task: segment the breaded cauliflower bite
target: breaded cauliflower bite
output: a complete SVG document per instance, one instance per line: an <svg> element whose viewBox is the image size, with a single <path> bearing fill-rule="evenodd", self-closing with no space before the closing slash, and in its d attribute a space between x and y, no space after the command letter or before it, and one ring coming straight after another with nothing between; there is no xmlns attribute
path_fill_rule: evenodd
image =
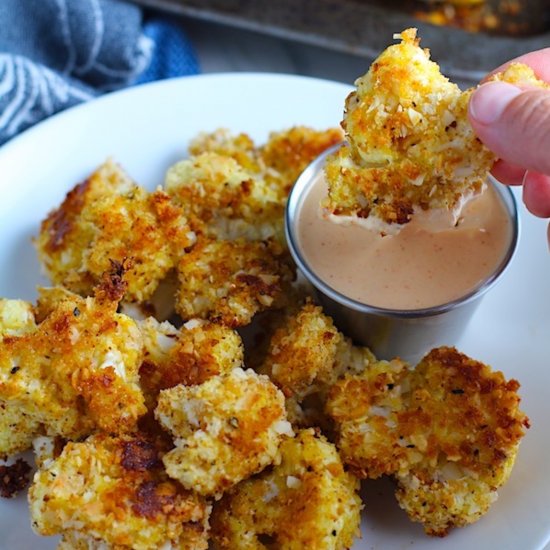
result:
<svg viewBox="0 0 550 550"><path fill-rule="evenodd" d="M331 318L325 315L320 307L307 302L298 313L287 318L287 322L275 332L271 340L268 354L262 370L268 375L287 397L295 396L302 397L307 394L317 378L328 378L335 362L337 347L343 338L334 325Z"/></svg>
<svg viewBox="0 0 550 550"><path fill-rule="evenodd" d="M361 502L357 492L359 488L359 481L345 470L335 447L316 431L308 429L299 432L295 438L285 441L281 446L282 459L280 465L255 477L241 483L229 491L214 507L212 518L212 537L219 550L258 550L272 548L283 550L343 550L351 547L355 538L359 533Z"/></svg>
<svg viewBox="0 0 550 550"><path fill-rule="evenodd" d="M361 375L346 377L335 385L330 394L327 409L337 424L339 433L338 444L344 460L360 477L376 477L382 474L393 474L398 483L396 494L399 503L412 520L423 523L426 533L444 537L452 527L465 525L477 521L488 509L497 496L496 491L509 477L525 428L529 428L529 421L519 408L518 381L506 380L501 372L494 372L487 366L460 353L456 349L443 347L432 350L413 370L402 364L381 362Z"/></svg>
<svg viewBox="0 0 550 550"><path fill-rule="evenodd" d="M257 175L262 171L262 167L257 148L253 140L246 133L241 133L234 135L227 128L219 128L210 133L202 132L195 137L190 143L188 149L191 156L198 156L204 153L215 153L223 156L232 158L245 170L249 173Z"/></svg>
<svg viewBox="0 0 550 550"><path fill-rule="evenodd" d="M396 415L404 409L403 393L406 389L406 378L409 371L407 364L397 358L391 361L378 361L370 364L362 373L351 374L336 382L329 391L326 406L326 413L334 420L337 431L337 443L341 456L352 472L359 477L375 479L385 474L391 474L399 469L401 455L407 452L396 433L397 427Z"/></svg>
<svg viewBox="0 0 550 550"><path fill-rule="evenodd" d="M187 322L179 330L168 322L159 323L152 317L138 323L144 340L144 357L139 371L141 384L148 401L148 408L154 408L159 391L181 384L189 386L201 384L213 376L228 372L237 367L242 366L244 353L242 340L236 331L218 324L196 319Z"/></svg>
<svg viewBox="0 0 550 550"><path fill-rule="evenodd" d="M59 435L69 438L79 438L97 428L114 433L134 430L139 416L145 413L144 399L139 384L138 370L142 356L142 337L136 324L131 318L115 313L122 290L109 284L97 289L96 297L83 298L61 289L42 289L36 311L37 321L31 326L28 307L19 305L22 334L3 336L0 342L0 400L8 414L2 421L2 429L16 429L18 435L11 441L8 435L2 434L0 441L7 442L8 447L0 449L0 455L13 451L13 441L17 441L16 450L22 450L23 442L28 442L38 424L48 435ZM18 422L16 410L21 414Z"/></svg>
<svg viewBox="0 0 550 550"><path fill-rule="evenodd" d="M250 242L239 239L234 241L224 240L202 240L187 254L183 257L178 266L179 287L176 305L176 310L184 319L203 318L222 323L231 328L249 324L255 314L272 307L282 307L285 302L286 291L294 277L294 268L287 251L273 240Z"/></svg>
<svg viewBox="0 0 550 550"><path fill-rule="evenodd" d="M492 81L502 81L519 86L534 87L550 89L550 84L537 78L532 68L525 64L514 62L507 66L504 70L494 74L487 80Z"/></svg>
<svg viewBox="0 0 550 550"><path fill-rule="evenodd" d="M48 536L60 533L63 537L58 549L70 549L163 550L167 548L191 550L206 550L208 546L208 522L210 507L198 496L167 477L163 469L160 454L152 443L138 435L114 437L102 434L89 437L85 442L68 442L58 457L42 459L42 466L35 475L29 494L32 526L37 533Z"/></svg>
<svg viewBox="0 0 550 550"><path fill-rule="evenodd" d="M91 176L68 193L63 203L42 222L40 233L36 241L39 257L51 281L83 295L89 295L112 261L133 260L125 276L128 284L126 300L142 302L148 300L153 294L161 281L175 264L186 248L195 242L195 234L191 231L181 208L171 202L169 196L159 190L150 194L134 183L122 169L112 161L106 161Z"/></svg>
<svg viewBox="0 0 550 550"><path fill-rule="evenodd" d="M299 176L311 162L317 158L323 151L341 142L344 136L341 130L337 128L330 128L326 130L317 130L303 126L296 126L284 131L271 133L266 144L259 149L259 154L265 169L265 178L267 183L276 191L280 201L284 204L291 189Z"/></svg>
<svg viewBox="0 0 550 550"><path fill-rule="evenodd" d="M420 48L415 29L407 29L397 36L402 42L387 48L373 63L367 73L356 81L357 90L347 97L343 125L349 145L342 148L329 159L326 166L326 176L329 187L329 196L325 206L335 215L353 216L364 219L373 216L386 224L404 224L410 221L414 209L443 208L451 210L459 206L463 196L481 191L494 157L476 137L467 119L467 106L471 91L463 92L440 73L438 65L429 59L429 50Z"/></svg>
<svg viewBox="0 0 550 550"><path fill-rule="evenodd" d="M237 368L229 372L212 378L198 386L186 387L181 385L161 392L155 414L157 419L174 437L176 448L165 455L163 461L169 476L180 481L184 487L195 490L200 494L219 498L227 489L280 460L279 447L284 438L293 434L290 424L286 419L283 396L266 376L258 375L254 371Z"/></svg>
<svg viewBox="0 0 550 550"><path fill-rule="evenodd" d="M285 204L290 190L301 172L318 156L325 150L343 140L343 132L338 128L329 128L325 130L318 130L304 126L297 126L278 132L272 132L264 146L256 146L250 137L246 134L232 135L227 129L219 129L211 133L203 133L196 137L190 144L189 151L192 155L197 155L207 152L211 152L230 157L237 161L241 167L251 174L264 180L271 192L275 193L276 199L281 205Z"/></svg>
<svg viewBox="0 0 550 550"><path fill-rule="evenodd" d="M0 459L30 448L33 438L40 430L40 422L36 419L22 411L19 403L9 400L5 400L0 397ZM21 300L0 299L0 349L3 345L3 340L14 338L33 332L36 328L34 312L31 304ZM17 373L17 369L15 365L10 369L10 376ZM0 369L0 385L3 380L2 371Z"/></svg>
<svg viewBox="0 0 550 550"><path fill-rule="evenodd" d="M321 307L314 305L311 301L307 301L300 310L287 316L278 329L273 333L265 360L259 370L269 376L285 395L288 415L292 423L301 426L318 426L325 427L326 423L323 414L323 406L326 392L345 372L360 372L367 367L374 357L368 349L356 347L337 330L331 318L324 314Z"/></svg>
<svg viewBox="0 0 550 550"><path fill-rule="evenodd" d="M282 243L284 239L283 234L283 206L278 202L276 194L269 188L261 178L252 174L240 165L234 158L213 152L206 152L194 157L181 161L170 168L166 174L165 185L167 193L183 208L194 228L210 237L222 239L244 238L255 241L275 237Z"/></svg>

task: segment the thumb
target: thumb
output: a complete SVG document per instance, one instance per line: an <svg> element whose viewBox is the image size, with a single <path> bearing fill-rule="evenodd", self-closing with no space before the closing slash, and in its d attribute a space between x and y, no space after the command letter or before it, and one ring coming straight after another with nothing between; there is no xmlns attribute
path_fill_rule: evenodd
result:
<svg viewBox="0 0 550 550"><path fill-rule="evenodd" d="M510 84L502 82L489 82L481 86L473 92L469 105L469 118L475 132L485 145L501 159L539 173L550 174L550 90L542 89L523 90Z"/></svg>

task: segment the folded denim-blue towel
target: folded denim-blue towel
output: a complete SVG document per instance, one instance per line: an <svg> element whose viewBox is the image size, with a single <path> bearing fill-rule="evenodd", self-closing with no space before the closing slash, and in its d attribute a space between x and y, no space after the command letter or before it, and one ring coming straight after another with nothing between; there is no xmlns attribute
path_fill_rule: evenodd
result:
<svg viewBox="0 0 550 550"><path fill-rule="evenodd" d="M199 72L199 65L192 47L180 26L166 18L153 16L145 21L140 7L118 0L3 0L0 3L0 119L0 144L41 120L61 110L106 92L134 84L176 76L195 74Z"/></svg>

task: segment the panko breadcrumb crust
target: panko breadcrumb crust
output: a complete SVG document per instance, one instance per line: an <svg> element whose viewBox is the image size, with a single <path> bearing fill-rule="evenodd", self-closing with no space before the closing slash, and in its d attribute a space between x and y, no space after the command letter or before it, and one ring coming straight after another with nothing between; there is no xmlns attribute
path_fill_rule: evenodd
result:
<svg viewBox="0 0 550 550"><path fill-rule="evenodd" d="M198 155L205 152L212 152L233 158L247 171L257 177L261 177L283 206L291 189L301 172L316 158L324 151L342 141L344 136L343 132L338 128L331 128L324 130L318 130L303 126L296 126L284 131L270 133L268 140L265 145L256 147L250 137L245 134L232 135L227 129L219 129L211 133L202 133L192 141L189 150L192 155Z"/></svg>
<svg viewBox="0 0 550 550"><path fill-rule="evenodd" d="M58 457L44 460L44 465L36 474L29 492L30 509L33 529L43 535L62 534L64 539L58 548L107 548L115 550L150 550L164 548L187 550L207 550L210 507L202 498L169 479L164 472L158 451L151 442L136 436L113 437L102 434L92 436L83 442L68 442Z"/></svg>
<svg viewBox="0 0 550 550"><path fill-rule="evenodd" d="M284 438L293 435L292 428L286 418L283 395L272 383L267 376L259 375L253 371L236 368L227 373L211 378L203 384L191 387L179 386L161 392L155 414L159 422L173 435L176 447L162 458L169 476L181 482L183 486L192 489L205 496L219 497L232 486L280 460L279 447Z"/></svg>
<svg viewBox="0 0 550 550"><path fill-rule="evenodd" d="M293 424L301 427L316 426L329 429L329 423L323 412L327 390L346 372L362 372L375 358L367 348L356 347L336 329L331 318L323 313L322 308L308 300L297 312L290 312L272 334L267 353L258 371L268 375L271 379L282 391L285 396L288 417Z"/></svg>
<svg viewBox="0 0 550 550"><path fill-rule="evenodd" d="M139 370L141 386L150 410L156 407L158 395L161 390L171 388L180 384L188 386L201 384L212 377L226 372L243 365L243 343L237 332L222 325L198 319L189 321L177 329L167 321L160 323L150 316L139 323L144 345L144 357Z"/></svg>
<svg viewBox="0 0 550 550"><path fill-rule="evenodd" d="M149 194L132 180L114 161L108 160L89 177L68 193L63 203L42 222L40 233L36 242L39 257L51 281L82 295L89 295L100 280L103 273L109 269L111 261L123 262L127 258L133 259L125 277L128 286L125 297L129 301L143 302L151 298L161 281L174 266L183 251L194 243L195 238L181 209L161 190Z"/></svg>
<svg viewBox="0 0 550 550"><path fill-rule="evenodd" d="M462 526L475 521L485 513L496 498L496 491L509 477L520 442L530 421L519 408L518 381L506 381L502 373L472 359L452 348L442 347L430 351L414 369L401 361L380 362L359 375L345 377L334 385L328 398L327 411L336 423L338 435L337 443L344 460L357 475L364 478L374 478L384 474L393 474L399 484L396 494L399 503L413 520L421 522L429 535L445 536L453 526Z"/></svg>
<svg viewBox="0 0 550 550"><path fill-rule="evenodd" d="M395 36L401 39L400 43L389 47L373 62L368 72L355 82L357 89L347 97L342 125L348 143L327 159L325 172L330 192L324 204L327 211L337 216L349 216L365 220L371 217L383 222L373 226L389 232L388 224L403 225L410 221L415 210L439 209L458 210L463 200L480 192L495 158L475 135L467 117L467 107L473 88L463 92L440 73L439 66L430 59L429 50L420 48L415 28L410 28ZM516 64L493 79L543 85L529 68Z"/></svg>
<svg viewBox="0 0 550 550"><path fill-rule="evenodd" d="M213 152L206 152L197 156L181 161L170 168L166 174L165 187L167 192L186 214L196 231L209 237L224 239L246 238L250 240L261 240L276 236L283 243L283 206L276 194L263 179L253 176L241 166L234 158Z"/></svg>
<svg viewBox="0 0 550 550"><path fill-rule="evenodd" d="M256 313L272 308L284 306L288 290L295 277L295 269L287 250L273 240L249 242L243 239L235 240L202 240L187 254L183 257L178 266L179 288L176 300L176 310L183 319L202 318L221 323L230 327L237 327L249 324Z"/></svg>
<svg viewBox="0 0 550 550"><path fill-rule="evenodd" d="M212 518L212 537L219 550L258 550L270 548L285 550L302 550L308 548L319 550L343 550L351 547L354 539L359 533L361 502L358 495L359 481L345 470L335 447L314 429L307 429L299 432L295 438L285 441L281 446L282 461L279 465L239 484L228 492L214 507Z"/></svg>
<svg viewBox="0 0 550 550"><path fill-rule="evenodd" d="M504 70L493 74L486 81L503 81L524 88L537 88L550 89L550 84L539 79L535 74L532 68L524 64L515 62L509 64Z"/></svg>
<svg viewBox="0 0 550 550"><path fill-rule="evenodd" d="M7 335L0 329L0 402L7 414L2 416L0 442L7 446L0 449L0 454L8 454L28 448L33 436L41 432L76 439L100 429L112 433L122 433L136 429L138 418L146 412L143 396L139 384L138 370L142 357L142 346L140 333L135 320L116 312L118 303L126 287L116 271L105 277L104 283L97 288L95 297L83 298L63 289L41 289L34 317L30 318L29 305L3 301L1 310L12 309ZM21 334L12 334L16 316L19 309Z"/></svg>

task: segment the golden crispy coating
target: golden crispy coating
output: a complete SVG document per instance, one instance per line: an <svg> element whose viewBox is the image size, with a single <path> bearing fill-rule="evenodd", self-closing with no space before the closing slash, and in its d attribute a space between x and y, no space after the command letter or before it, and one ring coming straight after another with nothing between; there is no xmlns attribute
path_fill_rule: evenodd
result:
<svg viewBox="0 0 550 550"><path fill-rule="evenodd" d="M331 318L325 315L320 307L308 301L299 311L289 314L272 335L267 355L259 371L269 375L272 380L285 394L288 416L292 423L301 426L317 426L326 427L326 420L323 415L324 402L327 389L335 383L338 378L347 372L361 372L375 358L367 348L357 348L336 329Z"/></svg>
<svg viewBox="0 0 550 550"><path fill-rule="evenodd" d="M306 303L298 313L287 318L287 322L275 332L271 340L268 355L262 369L283 392L286 397L296 396L302 397L310 393L310 389L317 378L328 378L335 362L337 347L343 337L337 330L330 317L324 315L321 308L311 303Z"/></svg>
<svg viewBox="0 0 550 550"><path fill-rule="evenodd" d="M132 259L131 265L126 274L128 286L126 298L131 301L144 301L151 297L160 282L174 265L185 249L193 244L195 236L189 227L181 209L170 201L169 196L160 190L150 194L138 186L113 161L107 161L94 172L89 178L69 192L63 203L42 222L40 234L36 242L40 259L52 281L82 295L89 295L103 273L109 269L111 260L121 262L126 258Z"/></svg>
<svg viewBox="0 0 550 550"><path fill-rule="evenodd" d="M261 240L276 236L279 242L284 242L283 231L283 207L277 200L276 194L267 186L263 180L243 168L234 158L211 152L207 152L187 160L183 160L170 168L166 175L166 190L183 209L197 232L203 233L210 237L225 239L245 238L249 240Z"/></svg>
<svg viewBox="0 0 550 550"><path fill-rule="evenodd" d="M514 462L520 440L529 424L527 417L519 410L518 381L506 381L501 373L450 348L433 349L414 370L399 362L381 362L358 376L349 376L338 382L330 392L327 410L336 422L339 432L338 444L344 459L360 477L376 477L382 474L394 474L399 484L397 500L413 520L423 522L427 534L444 536L450 528L474 522L485 513L496 497L496 489L506 482Z"/></svg>
<svg viewBox="0 0 550 550"><path fill-rule="evenodd" d="M331 386L341 377L346 374L359 374L372 364L376 362L376 358L369 348L354 345L350 338L345 337L340 340L336 352L335 364L328 378L324 381L326 385Z"/></svg>
<svg viewBox="0 0 550 550"><path fill-rule="evenodd" d="M388 224L403 224L409 222L414 209L441 208L453 209L459 205L463 195L479 191L494 160L493 156L476 137L467 119L467 105L471 91L463 92L440 73L438 65L429 59L429 51L420 48L415 29L408 29L400 33L401 43L387 48L373 63L367 73L356 81L357 89L347 97L343 125L349 145L332 156L327 163L326 174L329 185L329 198L325 206L334 214L367 218L371 215Z"/></svg>
<svg viewBox="0 0 550 550"><path fill-rule="evenodd" d="M30 448L34 438L41 430L41 423L35 418L22 411L20 406L17 402L11 401L7 401L0 399L0 459L8 457L17 453L22 452Z"/></svg>
<svg viewBox="0 0 550 550"><path fill-rule="evenodd" d="M197 317L218 321L230 327L235 327L248 324L256 313L272 307L279 307L285 303L285 291L295 274L288 253L274 241L248 242L242 239L232 241L223 240L215 241L205 240L199 241L192 251L184 256L177 267L180 285L177 297L176 311L185 319Z"/></svg>
<svg viewBox="0 0 550 550"><path fill-rule="evenodd" d="M289 550L314 549L319 550L343 550L352 546L354 538L359 532L361 502L357 494L359 483L351 474L345 472L340 458L334 446L312 429L300 431L296 438L285 441L281 446L282 459L281 464L236 486L215 505L212 517L212 538L221 550L258 550L270 548Z"/></svg>
<svg viewBox="0 0 550 550"><path fill-rule="evenodd" d="M150 409L155 407L158 394L160 390L171 388L179 384L190 385L201 384L212 377L229 371L243 364L243 345L240 337L236 331L215 323L194 319L186 323L178 330L168 322L160 323L151 317L139 323L144 342L144 357L140 370L140 381Z"/></svg>
<svg viewBox="0 0 550 550"><path fill-rule="evenodd" d="M116 550L147 550L171 548L180 549L207 550L207 540L209 507L201 498L170 480L164 472L158 451L152 443L138 436L121 436L117 438L102 434L93 436L80 443L69 442L57 458L45 461L36 474L29 492L30 507L33 529L43 535L63 534L63 541L58 548L106 548Z"/></svg>
<svg viewBox="0 0 550 550"><path fill-rule="evenodd" d="M318 156L325 150L343 140L343 132L338 128L331 128L324 130L317 130L303 126L296 126L285 130L271 133L266 144L262 146L256 147L248 135L242 133L232 136L227 129L219 129L210 134L202 133L192 141L189 150L192 155L198 155L205 152L211 152L230 157L237 161L241 167L249 173L264 180L271 191L275 193L278 202L284 206L290 190L301 172Z"/></svg>
<svg viewBox="0 0 550 550"><path fill-rule="evenodd" d="M174 436L176 448L165 455L163 461L169 476L181 482L183 486L194 490L201 494L219 498L228 488L262 470L268 465L279 462L279 446L284 436L293 436L292 429L286 419L283 396L266 376L257 375L254 371L236 368L227 373L211 378L201 385L189 387L181 385L161 392L155 413L157 418Z"/></svg>
<svg viewBox="0 0 550 550"><path fill-rule="evenodd" d="M326 412L334 420L338 434L338 447L343 460L359 478L375 478L398 471L400 465L401 453L406 453L406 449L402 450L398 436L395 415L404 408L403 398L404 382L408 373L408 364L396 359L392 361L381 361L370 364L362 373L349 375L340 380L330 389L326 405Z"/></svg>
<svg viewBox="0 0 550 550"><path fill-rule="evenodd" d="M40 432L40 423L34 418L22 411L18 403L13 401L5 400L0 397L0 459L25 450L29 448L35 435ZM4 338L17 337L33 331L36 327L33 309L30 303L19 300L0 299L0 347ZM10 371L10 376L15 375L19 370L15 364ZM0 385L3 378L0 370Z"/></svg>
<svg viewBox="0 0 550 550"><path fill-rule="evenodd" d="M262 167L259 155L258 150L253 141L247 134L241 133L233 136L228 129L220 128L211 133L203 132L196 136L190 143L188 150L191 156L198 156L207 152L233 158L239 164L241 168L252 174L260 174Z"/></svg>
<svg viewBox="0 0 550 550"><path fill-rule="evenodd" d="M550 84L537 78L532 68L522 63L512 63L507 66L505 70L494 74L487 81L502 81L517 85L531 87L536 87L550 89Z"/></svg>
<svg viewBox="0 0 550 550"><path fill-rule="evenodd" d="M23 335L29 332L35 331L35 318L32 304L21 300L0 299L0 338Z"/></svg>
<svg viewBox="0 0 550 550"><path fill-rule="evenodd" d="M474 522L482 516L496 498L496 490L507 481L512 469L521 439L530 421L519 409L518 382L514 380L506 381L501 372L492 372L489 367L471 359L451 348L439 348L429 353L411 374L411 393L409 410L398 416L401 434L412 441L422 454L422 459L414 464L407 474L397 476L400 485L396 495L400 504L413 520L422 522L428 535L446 536L450 528Z"/></svg>
<svg viewBox="0 0 550 550"><path fill-rule="evenodd" d="M323 381L328 380L335 365L337 349L343 338L334 326L332 320L323 313L321 308L308 302L299 310L289 314L279 328L275 330L271 338L268 351L260 372L267 374L282 391L285 396L288 416L293 425L304 426L324 426L325 422L322 415L322 399L318 394L324 390Z"/></svg>
<svg viewBox="0 0 550 550"><path fill-rule="evenodd" d="M259 155L265 167L265 180L276 191L280 201L284 204L289 193L298 177L312 161L324 151L342 141L344 136L342 131L336 127L321 131L302 126L296 126L284 131L271 133L266 144L259 149Z"/></svg>
<svg viewBox="0 0 550 550"><path fill-rule="evenodd" d="M63 534L62 538L56 550L127 550L134 547L121 545L108 545L102 540L87 536L75 531L71 531ZM162 550L168 548L171 550L201 550L207 548L207 537L201 525L190 522L182 526L182 534L177 545L164 546L158 547Z"/></svg>
<svg viewBox="0 0 550 550"><path fill-rule="evenodd" d="M142 355L142 338L136 323L128 317L115 313L123 289L107 285L98 289L96 296L85 299L63 290L42 289L36 310L39 323L29 329L28 308L21 306L22 322L26 328L21 335L5 336L0 342L0 402L6 404L10 423L18 421L12 410L17 407L21 414L18 430L23 426L40 424L48 434L74 438L83 436L98 428L114 433L134 430L138 417L145 412L142 394L138 384L138 369ZM31 433L23 427L27 442ZM0 453L7 453L8 449L0 449ZM52 295L59 300L55 305Z"/></svg>
<svg viewBox="0 0 550 550"><path fill-rule="evenodd" d="M445 537L452 528L464 526L478 521L498 498L497 492L492 483L477 478L469 472L450 462L446 462L440 468L437 473L421 471L397 476L398 484L395 494L400 506L405 510L412 521L422 523L426 534L433 536Z"/></svg>

